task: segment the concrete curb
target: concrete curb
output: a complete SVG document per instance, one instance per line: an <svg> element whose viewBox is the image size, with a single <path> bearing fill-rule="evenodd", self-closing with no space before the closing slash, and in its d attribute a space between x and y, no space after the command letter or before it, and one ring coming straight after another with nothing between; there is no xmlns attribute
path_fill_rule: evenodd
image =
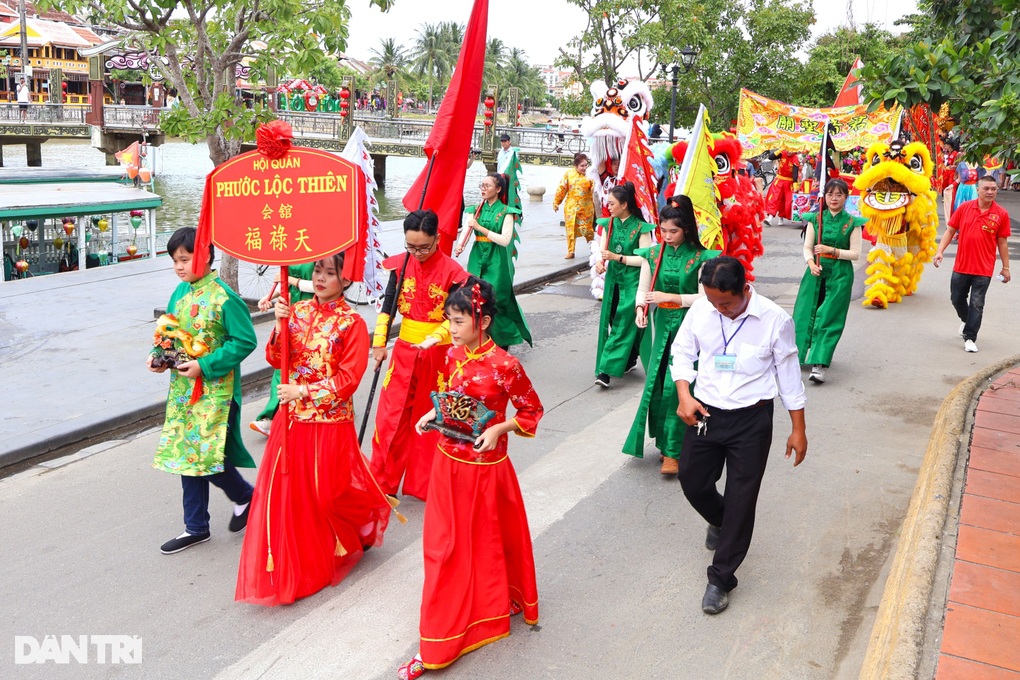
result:
<svg viewBox="0 0 1020 680"><path fill-rule="evenodd" d="M907 513L901 529L898 545L883 593L860 675L861 680L914 680L918 669L924 638L925 626L952 490L954 474L962 444L969 442L970 432L964 430L967 417L979 396L987 387L991 378L1020 363L1020 354L985 368L959 383L945 398L936 416L929 441Z"/></svg>
<svg viewBox="0 0 1020 680"><path fill-rule="evenodd" d="M146 420L160 416L165 409L165 398L157 402L115 415L101 421L67 429L56 433L32 444L0 452L0 470L24 463L96 437L104 436ZM548 284L587 270L588 266L585 259L584 264L578 263L517 284L514 288L516 294L531 292ZM242 375L242 386L245 390L253 383L270 379L273 369L267 365ZM263 313L257 312L252 313L253 323L261 323L273 320L272 311ZM396 322L390 332L396 333L400 326Z"/></svg>

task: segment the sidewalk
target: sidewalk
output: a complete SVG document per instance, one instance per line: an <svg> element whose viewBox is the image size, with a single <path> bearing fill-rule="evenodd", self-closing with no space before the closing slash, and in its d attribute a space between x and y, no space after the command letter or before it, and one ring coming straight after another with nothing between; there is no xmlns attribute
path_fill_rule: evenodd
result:
<svg viewBox="0 0 1020 680"><path fill-rule="evenodd" d="M145 361L155 327L153 311L164 306L179 282L166 255L151 260L140 260L104 267L0 283L0 379L5 399L0 410L0 469L161 414L165 406L167 378L147 371ZM548 199L543 203L525 203L526 214L516 275L516 289L530 289L567 271L573 272L587 265L588 252L582 240L575 260L565 262L563 231ZM270 314L255 320L259 346L241 365L245 384L268 377L272 369L265 363L264 348L272 327ZM384 222L381 241L386 252L396 253L404 249L401 222ZM357 307L372 329L376 314L372 306ZM467 253L458 260L467 265Z"/></svg>
<svg viewBox="0 0 1020 680"><path fill-rule="evenodd" d="M957 540L936 676L937 680L1003 680L1020 678L1020 367L1015 367L994 381L978 401L970 443Z"/></svg>

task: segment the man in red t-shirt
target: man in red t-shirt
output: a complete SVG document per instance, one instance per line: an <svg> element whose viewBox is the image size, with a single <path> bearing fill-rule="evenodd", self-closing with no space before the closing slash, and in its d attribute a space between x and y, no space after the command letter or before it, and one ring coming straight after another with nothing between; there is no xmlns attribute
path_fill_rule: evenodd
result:
<svg viewBox="0 0 1020 680"><path fill-rule="evenodd" d="M964 202L952 214L933 261L936 268L940 265L945 251L958 232L959 238L951 282L951 301L961 321L960 334L964 339L964 349L968 352L977 352L976 337L981 325L985 297L994 270L996 248L1002 263L999 279L1007 284L1010 280L1010 273L1007 240L1011 233L1009 213L994 201L998 188L996 180L987 174L978 181L977 199Z"/></svg>

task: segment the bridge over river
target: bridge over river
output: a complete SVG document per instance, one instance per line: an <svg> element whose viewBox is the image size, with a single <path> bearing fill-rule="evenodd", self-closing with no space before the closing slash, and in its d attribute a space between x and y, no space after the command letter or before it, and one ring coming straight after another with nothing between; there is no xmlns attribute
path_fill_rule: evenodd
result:
<svg viewBox="0 0 1020 680"><path fill-rule="evenodd" d="M91 109L87 107L51 104L32 104L24 112L15 104L0 104L0 166L3 163L3 146L26 145L29 166L41 166L40 145L49 139L60 138L91 139L94 146L106 152L108 164L116 164L113 153L135 141L145 141L154 145L162 144L165 136L160 127L160 118L166 110L145 106L103 105L103 126L89 125L86 121ZM423 146L433 126L433 121L386 117L355 113L354 124L364 129L370 141L370 150L376 161L378 180L385 181L385 158L389 156L424 157ZM514 146L519 148L521 163L532 165L570 166L575 153L588 151L588 140L576 132L561 132L539 128L512 128L496 127L496 134L509 133ZM293 126L296 144L333 151L341 151L347 140L342 133L342 118L337 113L306 113L282 112L278 116ZM479 123L475 128L472 146L476 157L481 157L485 127Z"/></svg>

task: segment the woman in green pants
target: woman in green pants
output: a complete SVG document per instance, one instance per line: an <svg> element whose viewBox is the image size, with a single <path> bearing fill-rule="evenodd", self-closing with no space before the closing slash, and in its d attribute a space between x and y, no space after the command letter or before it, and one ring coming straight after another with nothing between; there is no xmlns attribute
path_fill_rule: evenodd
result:
<svg viewBox="0 0 1020 680"><path fill-rule="evenodd" d="M488 331L494 343L504 349L512 345L526 342L532 346L531 333L512 288L515 270L516 246L519 239L514 226L521 211L505 204L507 181L506 175L493 173L484 177L480 184L482 203L465 209L463 225L475 231L475 240L470 253L467 270L471 274L492 284L495 298L497 312ZM458 244L454 255L459 256L463 250L463 245Z"/></svg>
<svg viewBox="0 0 1020 680"><path fill-rule="evenodd" d="M623 449L624 453L643 458L646 428L663 457L660 472L665 475L678 474L677 462L686 427L677 414L679 399L669 371L670 349L688 308L704 293L699 286L699 274L704 262L719 255L719 251L705 249L698 239L698 230L692 204L688 196L676 196L677 208L665 207L660 214L660 233L663 243L639 252L644 255L635 305L637 326L645 329L651 317L654 338L647 370L647 379L640 404ZM654 310L649 316L647 309L654 304Z"/></svg>
<svg viewBox="0 0 1020 680"><path fill-rule="evenodd" d="M292 265L288 266L289 280L289 292L291 304L312 298L315 294L311 279L315 263L310 262L304 264ZM280 370L274 370L269 389L269 398L262 412L249 425L251 429L269 437L271 424L279 405L276 387L280 384ZM271 295L267 295L258 302L258 306L261 311L266 311L270 309Z"/></svg>
<svg viewBox="0 0 1020 680"><path fill-rule="evenodd" d="M612 188L607 203L611 218L597 220L600 227L602 259L596 266L597 273L606 273L600 318L596 362L596 384L605 388L609 387L611 377L619 377L636 365L644 337L644 330L636 327L634 302L644 258L636 253L638 249L652 246L652 234L656 226L640 220L641 213L636 201L634 185L630 182Z"/></svg>
<svg viewBox="0 0 1020 680"><path fill-rule="evenodd" d="M850 190L843 179L835 178L828 181L823 190L825 208L818 213L807 213L800 218L808 224L805 235L804 254L808 267L803 276L793 314L800 363L813 366L809 380L817 384L825 382L825 373L845 326L854 278L853 262L860 258L862 246L861 228L868 219L850 215L844 208Z"/></svg>

